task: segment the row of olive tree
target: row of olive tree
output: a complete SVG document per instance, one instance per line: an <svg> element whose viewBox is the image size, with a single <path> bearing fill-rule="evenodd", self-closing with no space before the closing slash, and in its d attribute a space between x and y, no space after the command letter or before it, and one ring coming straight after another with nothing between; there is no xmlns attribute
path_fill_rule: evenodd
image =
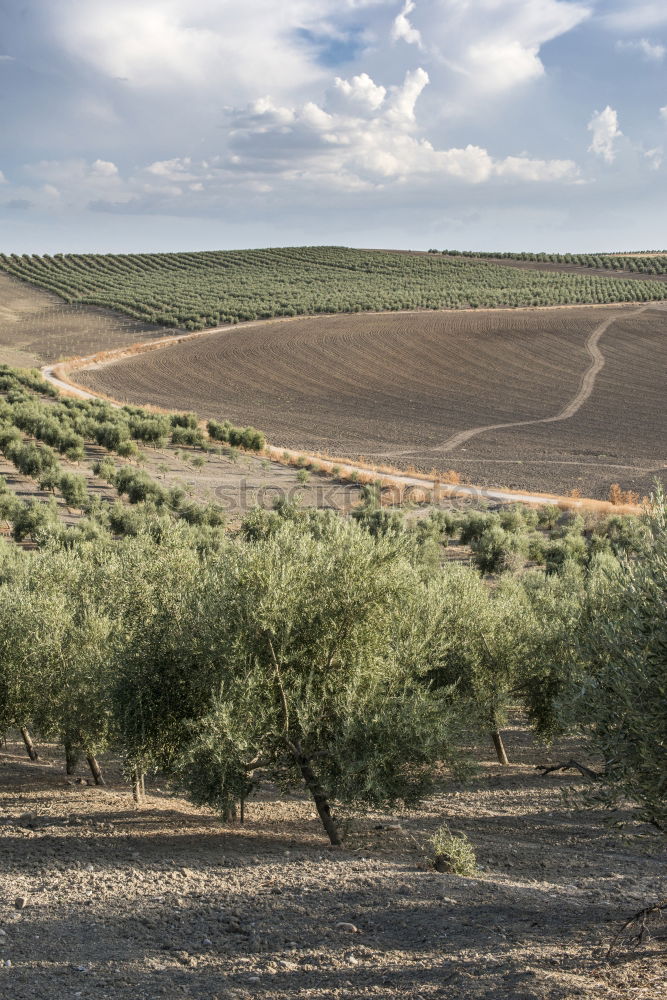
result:
<svg viewBox="0 0 667 1000"><path fill-rule="evenodd" d="M98 755L110 748L121 754L139 797L143 773L160 769L197 802L229 815L263 779L308 789L332 843L340 842L336 804L413 804L429 792L442 763L457 772L464 764L461 749L474 729L491 735L500 759L507 760L501 733L508 709L521 696L538 730L547 736L577 728L601 762L599 787L610 803L630 793L646 818L664 828L665 747L667 728L664 694L665 613L665 524L661 506L650 520L651 548L625 565L609 553L550 577L538 570L488 586L472 567L434 568L415 533L373 535L359 523L313 512L254 515L243 535L207 549L193 543L198 529L147 513L143 531L115 542L108 536L66 547L55 542L32 554L4 546L0 566L0 728L28 728L65 746L69 764L81 753L99 778Z"/></svg>

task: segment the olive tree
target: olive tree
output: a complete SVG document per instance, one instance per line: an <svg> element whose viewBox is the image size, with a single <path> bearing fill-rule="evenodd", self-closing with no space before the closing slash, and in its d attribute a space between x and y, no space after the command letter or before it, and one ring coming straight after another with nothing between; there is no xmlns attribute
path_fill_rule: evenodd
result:
<svg viewBox="0 0 667 1000"><path fill-rule="evenodd" d="M426 678L437 686L455 685L456 696L466 705L470 716L490 736L501 764L509 763L502 735L519 670L528 650L532 625L524 594L519 583L512 577L502 578L495 588L489 588L475 571L466 567L452 567L431 585L437 608L437 626L432 639L430 661Z"/></svg>
<svg viewBox="0 0 667 1000"><path fill-rule="evenodd" d="M393 802L414 803L432 787L435 761L451 759L452 707L422 684L412 663L400 654L401 613L408 589L422 585L389 539L374 539L351 522L325 518L285 523L269 535L250 542L241 540L209 558L197 571L195 591L180 588L174 614L169 613L173 598L163 587L152 622L142 618L147 668L137 671L132 652L121 682L126 702L150 702L150 718L144 732L143 759L169 769L195 801L229 813L264 774L284 787L300 785L308 790L332 844L341 843L341 833L334 815L335 803L384 805ZM159 654L152 651L157 637Z"/></svg>
<svg viewBox="0 0 667 1000"><path fill-rule="evenodd" d="M625 561L606 602L598 606L598 614L589 616L580 638L587 669L575 697L574 711L593 751L601 755L604 762L598 797L611 806L627 798L638 805L637 815L667 833L667 509L661 492L647 521L651 538L637 559Z"/></svg>
<svg viewBox="0 0 667 1000"><path fill-rule="evenodd" d="M21 718L28 720L42 736L56 739L65 747L67 770L71 771L75 758L81 753L85 754L96 782L104 783L96 757L106 748L110 718L107 679L112 620L105 610L105 574L91 556L91 548L83 543L79 549L68 550L52 545L33 555L23 572L0 588L0 618L2 622L2 659L4 669L12 680L14 723L21 725Z"/></svg>

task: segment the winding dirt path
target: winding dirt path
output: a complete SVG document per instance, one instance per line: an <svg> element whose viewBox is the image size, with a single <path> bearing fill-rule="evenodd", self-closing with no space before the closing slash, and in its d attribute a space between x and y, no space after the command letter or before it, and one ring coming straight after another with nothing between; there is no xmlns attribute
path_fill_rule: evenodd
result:
<svg viewBox="0 0 667 1000"><path fill-rule="evenodd" d="M623 316L628 315L628 311L624 310L607 318L590 334L585 346L591 358L591 364L583 376L578 391L571 401L557 414L549 417L479 426L456 433L439 446L432 449L443 454L451 452L472 438L489 431L561 421L569 419L575 415L592 394L597 376L604 366L605 359L598 346L599 341L610 326ZM633 314L641 313L649 309L649 304L645 304L634 310Z"/></svg>

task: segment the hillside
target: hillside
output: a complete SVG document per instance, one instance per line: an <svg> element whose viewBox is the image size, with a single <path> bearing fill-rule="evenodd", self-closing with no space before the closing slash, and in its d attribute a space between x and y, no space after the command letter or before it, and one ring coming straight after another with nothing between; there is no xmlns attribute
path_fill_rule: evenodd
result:
<svg viewBox="0 0 667 1000"><path fill-rule="evenodd" d="M310 314L415 309L542 306L572 304L648 301L663 299L665 292L661 282L602 276L582 270L578 273L542 271L437 254L415 255L334 247L305 247L192 253L105 255L0 255L0 269L58 295L67 302L115 309L145 323L182 327L192 330L255 319Z"/></svg>

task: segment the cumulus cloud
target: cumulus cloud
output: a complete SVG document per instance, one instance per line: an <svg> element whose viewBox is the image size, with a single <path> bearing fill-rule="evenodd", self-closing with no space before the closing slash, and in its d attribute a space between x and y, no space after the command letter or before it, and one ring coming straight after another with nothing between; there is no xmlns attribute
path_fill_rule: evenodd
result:
<svg viewBox="0 0 667 1000"><path fill-rule="evenodd" d="M394 41L402 40L409 44L414 44L421 47L421 32L413 26L409 19L409 15L414 11L416 6L413 0L405 0L404 6L393 22L391 36Z"/></svg>
<svg viewBox="0 0 667 1000"><path fill-rule="evenodd" d="M412 71L408 71L402 85L391 89L387 113L387 117L395 121L404 121L411 122L415 120L415 106L420 95L429 82L429 75L422 67Z"/></svg>
<svg viewBox="0 0 667 1000"><path fill-rule="evenodd" d="M335 88L338 93L351 102L366 107L371 110L376 110L383 102L387 92L385 86L377 85L366 72L353 77L351 81L336 77L335 82Z"/></svg>
<svg viewBox="0 0 667 1000"><path fill-rule="evenodd" d="M664 45L660 43L655 43L645 38L637 40L618 40L616 43L616 50L623 51L635 52L648 62L659 62L663 60L667 51Z"/></svg>
<svg viewBox="0 0 667 1000"><path fill-rule="evenodd" d="M591 14L590 3L555 0L450 0L441 0L436 6L437 14L429 25L427 49L467 81L473 88L486 92L499 93L543 76L545 69L540 57L541 46L568 32L586 20Z"/></svg>
<svg viewBox="0 0 667 1000"><path fill-rule="evenodd" d="M662 107L659 110L660 115L663 119L663 120L667 121L667 105Z"/></svg>
<svg viewBox="0 0 667 1000"><path fill-rule="evenodd" d="M53 36L70 56L89 65L97 73L121 82L133 89L150 93L174 92L183 89L251 97L260 80L275 89L301 86L321 79L324 71L297 35L297 29L315 21L320 23L340 6L332 0L246 0L241 11L235 0L114 0L61 0L51 15ZM365 0L350 6L364 7Z"/></svg>
<svg viewBox="0 0 667 1000"><path fill-rule="evenodd" d="M522 155L497 160L484 148L472 143L462 147L438 149L426 138L420 135L415 112L418 99L428 82L428 75L422 68L407 73L402 84L388 89L378 87L370 77L337 81L335 91L349 99L347 107L323 108L311 103L298 107L279 107L267 98L231 116L230 140L232 153L227 162L228 167L250 175L259 172L284 180L310 181L327 177L334 186L347 188L384 187L389 183L455 178L474 184L498 178L540 182L573 182L580 174L572 160L541 160ZM372 101L359 99L360 95L372 95Z"/></svg>
<svg viewBox="0 0 667 1000"><path fill-rule="evenodd" d="M2 170L0 170L0 184L4 184L8 183L7 179L4 174Z"/></svg>
<svg viewBox="0 0 667 1000"><path fill-rule="evenodd" d="M623 134L618 125L618 113L608 105L602 112L595 112L587 127L592 133L592 140L588 150L599 156L608 163L612 163L616 155L616 143Z"/></svg>

